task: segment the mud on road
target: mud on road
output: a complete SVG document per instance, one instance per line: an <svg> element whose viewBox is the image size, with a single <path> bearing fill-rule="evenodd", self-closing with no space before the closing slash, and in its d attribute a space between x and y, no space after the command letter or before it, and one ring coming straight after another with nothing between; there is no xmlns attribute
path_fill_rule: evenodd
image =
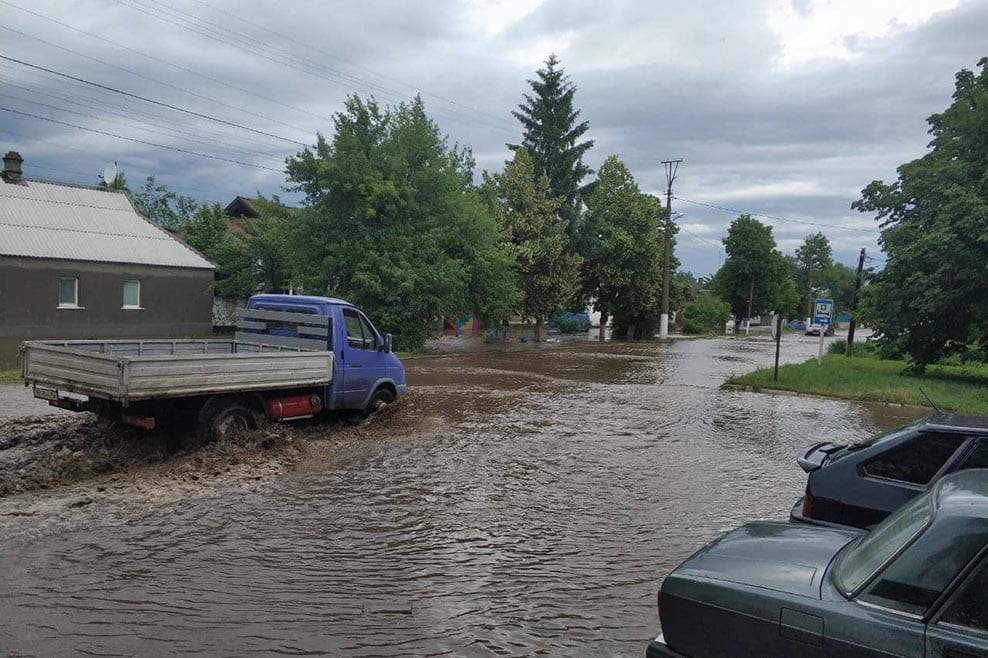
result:
<svg viewBox="0 0 988 658"><path fill-rule="evenodd" d="M345 450L346 444L413 421L415 416L399 409L417 406L403 397L363 425L354 426L323 418L306 423L274 424L193 450L176 448L170 436L115 424L88 413L0 418L0 538L11 538L27 533L36 536L83 526L93 515L125 517L147 506L186 498L219 495L232 489L255 489L263 486L274 477L289 472L306 460L324 461ZM414 391L405 398L415 399Z"/></svg>

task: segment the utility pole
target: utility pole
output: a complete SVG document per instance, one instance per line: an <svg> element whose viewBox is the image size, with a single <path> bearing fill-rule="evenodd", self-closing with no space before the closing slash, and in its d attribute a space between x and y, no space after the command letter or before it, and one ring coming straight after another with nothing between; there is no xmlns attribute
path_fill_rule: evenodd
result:
<svg viewBox="0 0 988 658"><path fill-rule="evenodd" d="M855 286L851 304L851 318L849 324L845 355L849 357L853 355L853 344L856 325L855 313L861 284L863 268L866 255L866 251L863 247L860 252L859 261L856 275Z"/></svg>
<svg viewBox="0 0 988 658"><path fill-rule="evenodd" d="M660 339L668 339L670 279L671 241L672 215L671 210L672 186L677 174L679 164L683 161L681 159L661 161L665 168L667 183L667 202L666 207L667 213L664 234L663 269L663 284L661 304L660 327Z"/></svg>

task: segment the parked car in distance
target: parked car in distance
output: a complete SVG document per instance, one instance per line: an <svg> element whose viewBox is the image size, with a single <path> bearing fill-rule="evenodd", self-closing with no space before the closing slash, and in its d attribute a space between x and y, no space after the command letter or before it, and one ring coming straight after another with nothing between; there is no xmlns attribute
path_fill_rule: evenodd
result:
<svg viewBox="0 0 988 658"><path fill-rule="evenodd" d="M833 324L823 325L814 323L809 325L805 329L805 335L810 335L819 336L822 330L823 331L823 335L828 337L833 336L835 332Z"/></svg>
<svg viewBox="0 0 988 658"><path fill-rule="evenodd" d="M792 507L791 519L795 521L839 524L864 528L877 523L911 499L927 490L944 474L965 469L988 468L988 417L936 413L917 423L889 431L852 445L840 445L829 442L816 443L797 455L797 462L808 474L805 496Z"/></svg>
<svg viewBox="0 0 988 658"><path fill-rule="evenodd" d="M779 657L861 658L988 657L988 471L970 470L941 479L932 490L914 499L869 532L795 524L760 522L740 527L711 542L675 569L661 584L658 601L662 632L646 649L647 658Z"/></svg>
<svg viewBox="0 0 988 658"><path fill-rule="evenodd" d="M807 327L805 320L794 319L788 322L788 328L799 331L805 331Z"/></svg>

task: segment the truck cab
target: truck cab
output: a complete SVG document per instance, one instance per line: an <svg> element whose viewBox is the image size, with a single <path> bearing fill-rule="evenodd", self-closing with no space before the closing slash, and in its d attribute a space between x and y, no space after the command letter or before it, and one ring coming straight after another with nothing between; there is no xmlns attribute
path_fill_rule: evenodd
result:
<svg viewBox="0 0 988 658"><path fill-rule="evenodd" d="M264 321L264 328L242 329L242 337L248 339L253 334L267 334L281 343L291 343L304 348L330 351L334 353L332 380L327 386L324 397L326 408L331 410L352 411L369 414L382 405L390 403L406 391L404 366L392 350L392 334L381 334L359 308L341 299L316 296L261 294L249 298L244 315L250 315L252 311L284 312L311 315L328 318L324 332L314 327L278 320ZM252 317L256 320L259 314L255 313Z"/></svg>

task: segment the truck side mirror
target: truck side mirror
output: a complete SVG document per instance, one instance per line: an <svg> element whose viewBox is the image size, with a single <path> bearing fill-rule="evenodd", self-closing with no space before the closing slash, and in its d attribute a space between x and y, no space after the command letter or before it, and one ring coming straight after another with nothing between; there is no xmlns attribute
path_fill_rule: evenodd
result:
<svg viewBox="0 0 988 658"><path fill-rule="evenodd" d="M384 346L383 348L385 352L391 352L393 348L393 334L387 333L384 337Z"/></svg>

